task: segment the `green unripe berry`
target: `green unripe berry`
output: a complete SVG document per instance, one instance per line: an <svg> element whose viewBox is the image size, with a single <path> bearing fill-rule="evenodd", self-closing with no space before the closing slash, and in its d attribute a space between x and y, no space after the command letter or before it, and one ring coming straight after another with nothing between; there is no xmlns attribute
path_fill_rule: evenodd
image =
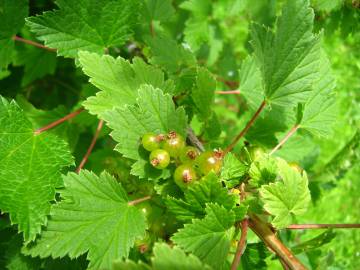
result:
<svg viewBox="0 0 360 270"><path fill-rule="evenodd" d="M169 133L167 137L168 137L164 142L162 146L162 148L168 152L170 156L175 158L179 156L182 150L185 146L185 142L182 136L173 131Z"/></svg>
<svg viewBox="0 0 360 270"><path fill-rule="evenodd" d="M160 148L161 139L161 135L157 135L153 133L147 133L145 134L144 134L141 141L144 148L148 151L152 151Z"/></svg>
<svg viewBox="0 0 360 270"><path fill-rule="evenodd" d="M149 161L150 159L150 164L154 167L158 169L164 169L169 165L170 161L170 157L168 152L162 149L155 149L157 150L153 150L150 154Z"/></svg>
<svg viewBox="0 0 360 270"><path fill-rule="evenodd" d="M176 168L175 172L174 173L174 180L177 185L181 188L183 189L186 188L197 180L197 177L195 169L190 165L192 164L183 164Z"/></svg>
<svg viewBox="0 0 360 270"><path fill-rule="evenodd" d="M256 146L253 146L248 149L248 150L250 154L251 160L254 161L259 159L265 155L265 151L261 148Z"/></svg>
<svg viewBox="0 0 360 270"><path fill-rule="evenodd" d="M222 152L220 151L206 151L202 153L201 153L196 160L196 163L199 169L202 174L206 175L211 171L218 173L220 172L222 165Z"/></svg>
<svg viewBox="0 0 360 270"><path fill-rule="evenodd" d="M190 146L185 146L187 147L183 148L181 152L179 157L181 162L184 163L194 162L195 160L199 155L200 154L197 148Z"/></svg>
<svg viewBox="0 0 360 270"><path fill-rule="evenodd" d="M294 162L290 162L288 163L290 167L301 174L303 170L299 165L298 163Z"/></svg>

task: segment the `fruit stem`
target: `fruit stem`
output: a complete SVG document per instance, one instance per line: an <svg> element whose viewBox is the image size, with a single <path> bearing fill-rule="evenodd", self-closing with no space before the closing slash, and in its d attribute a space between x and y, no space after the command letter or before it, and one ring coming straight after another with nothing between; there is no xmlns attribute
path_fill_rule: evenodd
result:
<svg viewBox="0 0 360 270"><path fill-rule="evenodd" d="M297 131L300 126L297 124L293 126L285 136L272 150L269 154L270 155L272 155L274 153L286 143L290 137L292 137L293 134Z"/></svg>
<svg viewBox="0 0 360 270"><path fill-rule="evenodd" d="M99 134L103 126L104 121L102 120L99 121L99 122L96 130L90 145L87 151L80 164L77 168L75 172L78 173L79 173L82 168L83 168L87 161L94 147L97 140Z"/></svg>
<svg viewBox="0 0 360 270"><path fill-rule="evenodd" d="M259 237L273 252L275 252L278 257L292 270L306 270L306 268L295 256L276 236L272 230L269 224L265 223L259 218L255 215L251 215L249 221L249 226Z"/></svg>
<svg viewBox="0 0 360 270"><path fill-rule="evenodd" d="M151 196L146 196L142 198L141 198L131 201L128 202L128 205L131 206L138 204L144 201L150 200L151 198Z"/></svg>
<svg viewBox="0 0 360 270"><path fill-rule="evenodd" d="M79 109L55 121L51 123L44 127L38 129L34 131L34 135L39 135L39 134L52 128L72 118L73 118L83 111L85 110L82 108Z"/></svg>
<svg viewBox="0 0 360 270"><path fill-rule="evenodd" d="M53 52L56 52L56 49L53 49L45 46L39 43L35 42L34 41L25 39L15 35L14 37L13 35L13 40L25 43L26 44L30 45L43 49Z"/></svg>
<svg viewBox="0 0 360 270"><path fill-rule="evenodd" d="M325 229L329 228L334 229L343 229L356 228L360 228L360 224L294 224L286 227L286 229L296 230L299 229Z"/></svg>
<svg viewBox="0 0 360 270"><path fill-rule="evenodd" d="M259 107L252 117L248 122L244 128L234 139L230 145L226 148L224 152L224 157L228 152L232 151L235 146L238 142L247 132L254 123L266 105L266 101L264 100L260 105Z"/></svg>

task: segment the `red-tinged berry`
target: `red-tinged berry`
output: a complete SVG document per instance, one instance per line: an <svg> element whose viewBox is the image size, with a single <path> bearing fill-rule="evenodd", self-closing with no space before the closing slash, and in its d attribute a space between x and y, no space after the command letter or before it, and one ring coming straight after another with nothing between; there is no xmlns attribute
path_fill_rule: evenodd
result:
<svg viewBox="0 0 360 270"><path fill-rule="evenodd" d="M181 162L183 163L194 162L197 157L198 157L200 153L197 148L190 146L186 146L181 152L179 157Z"/></svg>
<svg viewBox="0 0 360 270"><path fill-rule="evenodd" d="M162 149L156 149L150 153L150 158L149 156L150 163L152 166L158 169L164 169L169 165L170 161L170 157L168 152Z"/></svg>
<svg viewBox="0 0 360 270"><path fill-rule="evenodd" d="M143 135L141 142L144 148L149 151L152 151L160 148L160 143L161 141L157 134L151 133L147 133Z"/></svg>
<svg viewBox="0 0 360 270"><path fill-rule="evenodd" d="M196 163L199 169L202 174L206 175L211 171L218 173L220 172L222 165L223 152L217 150L215 151L206 151L200 154L196 160Z"/></svg>
<svg viewBox="0 0 360 270"><path fill-rule="evenodd" d="M182 150L185 146L185 142L182 136L173 131L170 131L168 135L166 140L163 142L162 147L162 148L168 152L171 157L177 158L180 154Z"/></svg>
<svg viewBox="0 0 360 270"><path fill-rule="evenodd" d="M195 169L190 165L192 164L183 164L176 168L175 172L174 173L174 180L177 185L181 188L186 188L193 183L198 179L196 173Z"/></svg>

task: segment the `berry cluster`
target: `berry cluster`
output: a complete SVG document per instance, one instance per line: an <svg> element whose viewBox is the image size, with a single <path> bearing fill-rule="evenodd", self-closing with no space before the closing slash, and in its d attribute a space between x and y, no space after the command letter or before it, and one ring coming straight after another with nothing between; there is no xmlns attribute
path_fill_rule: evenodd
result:
<svg viewBox="0 0 360 270"><path fill-rule="evenodd" d="M220 150L211 151L207 151L200 153L197 148L191 146L187 146L183 137L174 131L170 131L167 135L161 134L148 133L142 136L142 144L145 149L151 152L149 157L150 163L154 168L161 169L165 169L170 163L172 158L177 167L174 173L174 181L179 187L183 189L187 187L192 183L199 179L199 176L207 175L210 171L214 171L215 173L219 173L222 165L222 160L223 154Z"/></svg>

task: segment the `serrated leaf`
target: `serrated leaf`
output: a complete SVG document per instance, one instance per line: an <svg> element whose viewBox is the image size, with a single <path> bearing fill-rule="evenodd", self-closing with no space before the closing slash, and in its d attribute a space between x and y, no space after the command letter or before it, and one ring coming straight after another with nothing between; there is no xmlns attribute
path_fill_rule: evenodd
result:
<svg viewBox="0 0 360 270"><path fill-rule="evenodd" d="M179 199L171 197L168 197L166 201L168 208L176 217L179 220L186 222L190 221L194 218L202 218L205 214L205 207L207 203L216 203L223 206L227 209L231 209L235 207L236 199L234 194L229 194L228 190L223 187L217 175L211 172L206 176L199 181L195 183L186 190L184 195L184 199Z"/></svg>
<svg viewBox="0 0 360 270"><path fill-rule="evenodd" d="M176 109L174 104L170 95L163 93L160 89L156 89L150 85L142 85L138 91L137 105L129 105L122 108L117 108L104 114L104 119L113 130L111 135L118 143L115 149L128 158L141 162L146 160L148 165L148 153L140 146L140 139L146 132L153 132L157 134L163 133L165 134L171 131L175 131L185 137L185 132L187 124L187 118L184 109L180 107ZM162 171L149 166L145 167L138 164L131 170L134 175L150 177L152 175L156 175L155 179L161 178Z"/></svg>
<svg viewBox="0 0 360 270"><path fill-rule="evenodd" d="M143 269L164 270L169 270L167 269L176 270L180 270L184 269L189 270L201 270L203 269L208 270L213 269L208 266L203 264L197 257L191 254L188 255L182 250L179 247L175 246L171 248L170 246L164 243L156 243L153 251L154 255L151 260L152 264L152 267L148 267L141 263L140 264L136 264L130 261L126 262L116 262L115 265L114 270L123 270L134 269L139 270ZM136 265L136 268L132 267Z"/></svg>
<svg viewBox="0 0 360 270"><path fill-rule="evenodd" d="M197 65L195 56L191 52L190 50L181 45L176 43L176 41L164 35L157 35L156 37L152 37L147 39L146 41L150 48L152 53L152 57L150 60L152 64L162 66L168 73L175 73L185 66L186 67L192 67Z"/></svg>
<svg viewBox="0 0 360 270"><path fill-rule="evenodd" d="M149 23L153 20L164 22L172 19L173 15L174 17L175 10L172 5L172 1L170 0L146 0L145 3L144 17Z"/></svg>
<svg viewBox="0 0 360 270"><path fill-rule="evenodd" d="M28 14L28 0L20 0L16 1L10 0L1 0L0 3L0 66L0 70L4 75L7 67L13 60L15 55L14 46L14 42L12 39L13 35L17 34L20 30L24 24L24 19ZM4 68L5 70L1 70Z"/></svg>
<svg viewBox="0 0 360 270"><path fill-rule="evenodd" d="M25 253L34 256L59 258L67 255L71 258L75 258L87 252L87 259L90 261L88 269L111 269L113 260L120 258L127 258L130 249L133 245L135 240L144 236L146 227L145 215L137 208L128 204L128 200L126 192L118 182L106 172L102 173L99 177L92 173L84 170L80 174L70 173L64 177L65 188L59 190L62 200L54 205L50 213L51 217L46 228L34 244L24 249Z"/></svg>
<svg viewBox="0 0 360 270"><path fill-rule="evenodd" d="M250 270L257 269L255 270L267 269L267 265L265 260L266 258L267 257L271 255L266 246L262 243L249 243L251 244L247 244L244 253L241 258L241 264L242 270Z"/></svg>
<svg viewBox="0 0 360 270"><path fill-rule="evenodd" d="M235 214L231 211L228 210L223 207L216 204L207 204L205 209L207 214L204 219L196 219L190 224L185 224L184 228L180 229L171 239L176 244L183 248L185 251L190 252L199 257L201 260L215 269L221 269L224 265L227 256L230 249L231 241L235 231L233 226L235 222Z"/></svg>
<svg viewBox="0 0 360 270"><path fill-rule="evenodd" d="M122 45L131 36L133 27L137 21L137 14L140 2L131 0L80 0L76 1L68 0L57 0L56 3L59 8L58 10L44 12L43 15L27 18L27 24L40 40L45 42L45 45L58 51L58 55L75 58L79 50L93 51L101 55L107 47Z"/></svg>
<svg viewBox="0 0 360 270"><path fill-rule="evenodd" d="M239 184L240 182L240 178L244 176L247 172L248 170L248 166L247 166L237 158L234 154L230 153L228 153L224 158L220 176L221 180L225 181L225 185L229 188L231 188Z"/></svg>
<svg viewBox="0 0 360 270"><path fill-rule="evenodd" d="M305 172L301 175L298 171L289 166L286 161L279 158L277 164L278 168L278 172L282 180L267 185L263 185L260 189L260 197L264 204L264 209L272 215L275 216L271 223L277 228L283 228L292 223L295 216L304 214L307 210L307 208L311 200L310 193L308 186L308 179Z"/></svg>
<svg viewBox="0 0 360 270"><path fill-rule="evenodd" d="M102 118L105 112L117 107L121 107L125 105L131 105L136 103L137 91L142 84L148 84L162 89L166 92L171 92L173 86L171 81L165 81L163 72L147 64L139 58L135 58L132 64L126 60L120 57L116 58L107 55L101 56L91 53L83 51L79 53L79 59L83 69L84 73L90 77L90 82L102 91L93 96L88 98L83 104L90 113L95 114Z"/></svg>
<svg viewBox="0 0 360 270"><path fill-rule="evenodd" d="M293 0L286 3L282 11L282 15L278 20L275 34L271 31L259 25L253 24L251 28L252 45L254 50L254 54L261 71L265 90L265 96L269 103L277 104L283 106L294 105L298 102L306 101L312 90L311 86L316 76L316 72L319 60L320 47L319 38L314 36L312 32L314 15L313 11L309 6L309 0Z"/></svg>
<svg viewBox="0 0 360 270"><path fill-rule="evenodd" d="M41 230L41 226L45 224L47 219L46 217L50 210L50 202L55 198L55 189L61 181L60 170L72 164L73 160L67 145L64 141L49 133L42 133L38 135L34 135L34 131L32 125L23 112L14 101L9 103L4 98L0 97L0 209L4 212L9 213L12 223L17 224L20 232L23 232L25 241L32 241Z"/></svg>
<svg viewBox="0 0 360 270"><path fill-rule="evenodd" d="M250 178L249 183L252 187L259 187L264 184L267 184L272 182L276 179L277 175L278 166L277 165L277 161L273 158L267 155L264 155L252 162L250 166L249 173Z"/></svg>
<svg viewBox="0 0 360 270"><path fill-rule="evenodd" d="M335 87L335 81L331 73L331 67L326 55L322 53L319 69L318 78L313 87L313 93L304 105L302 113L302 117L300 123L299 122L300 127L307 130L313 134L319 136L326 136L330 134L337 115L336 100L333 91Z"/></svg>
<svg viewBox="0 0 360 270"><path fill-rule="evenodd" d="M192 90L191 96L198 111L201 118L205 120L211 116L212 112L211 108L212 108L214 102L214 98L216 86L216 81L210 72L206 68L200 67L197 72L196 82Z"/></svg>

